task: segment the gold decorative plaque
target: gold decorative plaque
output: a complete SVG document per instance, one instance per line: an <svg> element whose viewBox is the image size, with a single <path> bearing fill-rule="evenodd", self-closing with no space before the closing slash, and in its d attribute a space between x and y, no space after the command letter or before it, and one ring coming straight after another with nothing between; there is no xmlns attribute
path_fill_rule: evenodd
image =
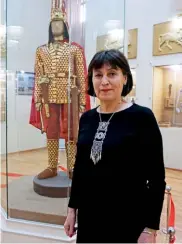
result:
<svg viewBox="0 0 182 244"><path fill-rule="evenodd" d="M124 46L123 42L123 38L121 32L121 30L113 30L113 34L112 32L107 34L98 36L97 39L96 50L97 52L103 50L115 49L119 50L123 52L123 46Z"/></svg>
<svg viewBox="0 0 182 244"><path fill-rule="evenodd" d="M137 58L137 51L138 35L138 29L132 29L128 30L128 59L133 59Z"/></svg>
<svg viewBox="0 0 182 244"><path fill-rule="evenodd" d="M166 22L154 25L153 30L153 56L157 56L173 54L180 53L182 52L182 28L175 28L172 21L167 21L169 22Z"/></svg>

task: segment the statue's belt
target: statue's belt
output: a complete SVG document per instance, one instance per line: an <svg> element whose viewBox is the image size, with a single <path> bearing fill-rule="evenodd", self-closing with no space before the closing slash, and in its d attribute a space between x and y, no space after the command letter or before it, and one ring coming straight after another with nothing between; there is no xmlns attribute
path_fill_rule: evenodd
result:
<svg viewBox="0 0 182 244"><path fill-rule="evenodd" d="M70 78L68 77L72 78L76 78L76 75L70 74L67 72L65 73L48 73L42 77L45 78Z"/></svg>
<svg viewBox="0 0 182 244"><path fill-rule="evenodd" d="M45 75L49 78L70 78L68 77L72 78L76 78L76 75L70 74L69 76L69 73L52 73Z"/></svg>
<svg viewBox="0 0 182 244"><path fill-rule="evenodd" d="M50 80L48 79L61 78L74 79L74 81L76 80L77 76L72 74L69 75L69 73L47 73L48 74L39 77L38 82L39 84L48 83L49 83Z"/></svg>

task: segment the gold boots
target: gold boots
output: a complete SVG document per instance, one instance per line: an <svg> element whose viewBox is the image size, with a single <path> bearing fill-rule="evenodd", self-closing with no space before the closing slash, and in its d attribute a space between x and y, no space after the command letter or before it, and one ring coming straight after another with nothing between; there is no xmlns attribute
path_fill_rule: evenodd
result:
<svg viewBox="0 0 182 244"><path fill-rule="evenodd" d="M67 163L67 168L68 176L71 180L72 178L73 168L75 163L76 149L76 145L74 141L69 141L66 143L66 147Z"/></svg>
<svg viewBox="0 0 182 244"><path fill-rule="evenodd" d="M59 153L59 140L57 139L48 139L47 141L48 157L48 168L47 168L38 175L38 179L45 179L53 177L55 177L57 174L58 157Z"/></svg>

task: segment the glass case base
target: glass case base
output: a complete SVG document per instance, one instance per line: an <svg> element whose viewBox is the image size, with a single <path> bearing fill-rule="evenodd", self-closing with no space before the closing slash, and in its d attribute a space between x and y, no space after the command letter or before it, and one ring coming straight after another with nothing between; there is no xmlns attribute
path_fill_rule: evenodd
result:
<svg viewBox="0 0 182 244"><path fill-rule="evenodd" d="M45 223L60 225L64 225L65 219L66 219L67 211L68 198L52 198L41 196L34 192L33 187L33 176L25 176L15 180L9 184L9 190L12 194L9 194L9 209L8 214L10 218L21 219L40 222ZM5 190L7 189L2 189Z"/></svg>

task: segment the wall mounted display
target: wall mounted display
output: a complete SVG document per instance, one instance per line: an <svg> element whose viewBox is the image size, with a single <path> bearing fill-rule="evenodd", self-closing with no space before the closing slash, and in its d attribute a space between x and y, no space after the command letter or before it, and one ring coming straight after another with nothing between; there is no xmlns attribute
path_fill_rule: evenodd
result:
<svg viewBox="0 0 182 244"><path fill-rule="evenodd" d="M34 83L34 73L32 72L27 72L17 71L16 74L16 94L19 95L32 95L33 91Z"/></svg>
<svg viewBox="0 0 182 244"><path fill-rule="evenodd" d="M153 110L157 120L159 124L159 126L164 127L182 127L182 65L172 65L170 66L162 66L154 67L153 79Z"/></svg>
<svg viewBox="0 0 182 244"><path fill-rule="evenodd" d="M108 32L107 34L98 36L97 39L96 50L97 52L103 50L113 49L117 49L123 52L124 44L123 35L123 31L120 29L115 29L113 30Z"/></svg>
<svg viewBox="0 0 182 244"><path fill-rule="evenodd" d="M182 28L178 28L180 27L178 26L175 27L174 23L171 21L167 21L169 22L166 22L154 25L153 30L153 55L156 56L172 54L181 53L182 51Z"/></svg>
<svg viewBox="0 0 182 244"><path fill-rule="evenodd" d="M133 59L137 58L137 46L138 40L137 42L138 38L138 29L132 29L128 30L128 59Z"/></svg>

